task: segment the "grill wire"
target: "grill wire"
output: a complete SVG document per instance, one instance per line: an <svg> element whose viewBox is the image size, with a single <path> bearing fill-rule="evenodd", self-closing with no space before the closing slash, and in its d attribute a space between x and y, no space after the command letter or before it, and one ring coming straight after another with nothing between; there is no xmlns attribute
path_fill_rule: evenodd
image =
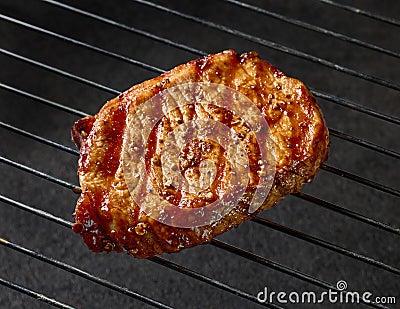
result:
<svg viewBox="0 0 400 309"><path fill-rule="evenodd" d="M141 6L154 9L198 24L278 51L328 68L399 92L400 84L358 71L312 55L233 28L151 2L142 0L132 0ZM172 308L164 300L146 296L147 294L132 290L74 266L69 263L48 256L26 246L12 241L8 238L0 238L0 244L7 248L56 267L124 295L159 308ZM367 264L397 276L400 275L400 269L377 259L350 250L318 237L313 236L266 219L260 216L252 218L253 222ZM215 239L210 243L213 247L283 273L320 288L337 290L334 282L328 282L296 269L277 262L219 239ZM63 41L141 68L157 74L166 72L158 66L134 59L35 25L1 13L0 20ZM245 11L252 11L313 31L396 58L400 57L398 52L316 26L242 2L234 0L220 0ZM205 55L212 51L204 51L154 34L128 25L116 20L107 18L57 1L41 0L47 5L52 5L64 10L69 14L77 14L98 21L189 53L195 56ZM247 292L243 287L238 288L163 257L151 258L147 260L226 292L251 302L271 308L286 307L268 303L262 304L257 301L256 294ZM400 235L400 229L381 221L307 193L292 194L295 199L310 202L319 207L327 209L396 236ZM8 57L103 91L113 95L119 94L121 90L99 83L63 69L34 59L8 49L0 48L0 54ZM399 118L310 87L316 97L394 125L400 125ZM15 87L6 83L0 83L0 88L6 91L72 115L82 117L89 113L40 96L24 90L22 85ZM80 187L68 181L39 170L32 165L21 163L16 159L0 155L0 162L11 167L44 179L71 190L76 193L80 192ZM326 163L321 167L325 172L343 177L374 190L384 192L394 197L400 197L400 190L360 176ZM330 127L330 133L333 138L357 145L382 155L382 161L387 157L399 159L400 153L388 147L384 147ZM72 222L61 217L1 194L0 202L9 205L68 228L72 227ZM6 122L0 121L0 127L7 131L39 142L75 156L79 154L75 149L52 140L25 130ZM72 308L73 306L53 298L9 280L0 275L0 284L59 308ZM384 22L394 26L400 25L397 20L352 7L324 0L318 1ZM364 304L376 308L388 308L379 304ZM74 265L80 262L72 259Z"/></svg>

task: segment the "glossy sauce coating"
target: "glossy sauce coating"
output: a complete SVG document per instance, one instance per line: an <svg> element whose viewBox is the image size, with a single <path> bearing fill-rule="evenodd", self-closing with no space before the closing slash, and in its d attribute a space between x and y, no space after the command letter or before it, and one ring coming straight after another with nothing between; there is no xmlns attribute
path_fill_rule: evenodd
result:
<svg viewBox="0 0 400 309"><path fill-rule="evenodd" d="M72 129L73 140L80 147L79 174L82 192L76 207L74 231L82 235L87 245L94 251L125 251L137 257L146 257L165 252L175 252L187 247L210 241L214 237L250 218L245 201L215 224L190 229L168 226L154 220L141 211L131 197L123 176L121 148L126 134L126 124L130 115L134 115L139 105L164 89L188 82L209 82L222 84L240 92L249 98L263 114L269 125L276 152L276 170L274 185L259 212L271 207L289 193L298 192L303 184L313 178L322 162L327 158L329 142L328 132L318 105L306 87L299 81L288 77L252 52L239 55L231 50L208 56L182 65L160 76L135 86L108 102L97 115L79 120ZM222 196L228 184L230 167L224 158L225 148L210 141L195 140L183 148L179 156L181 174L198 178L200 162L207 158L216 163L216 174L210 189L195 195L188 194L162 183L160 155L166 135L182 123L198 117L209 117L234 129L243 144L248 155L251 178L245 196L251 197L259 180L260 154L252 132L230 111L211 104L201 109L195 102L177 110L162 119L152 130L146 150L146 167L149 177L145 175L139 180L144 189L150 181L159 194L178 207L202 207Z"/></svg>

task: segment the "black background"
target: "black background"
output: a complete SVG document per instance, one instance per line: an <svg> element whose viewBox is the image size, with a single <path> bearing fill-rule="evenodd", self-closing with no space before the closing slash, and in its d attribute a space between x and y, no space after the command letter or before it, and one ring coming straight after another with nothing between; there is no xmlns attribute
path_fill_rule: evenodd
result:
<svg viewBox="0 0 400 309"><path fill-rule="evenodd" d="M1 202L0 207L0 236L46 255L63 261L175 307L184 308L249 308L257 305L159 265L122 254L95 254L89 251L79 236L66 228ZM130 1L67 1L72 5L207 52L217 52L231 47L240 52L254 50L289 75L300 79L308 86L336 95L394 116L400 117L399 92L239 38ZM270 18L221 1L160 1L160 4L228 26L314 55L377 77L400 83L398 59ZM386 271L251 222L247 222L224 234L219 239L333 284L340 280L347 280L350 290L369 291L379 296L399 296L400 286L399 277ZM1 0L0 13L167 70L199 56L57 7L41 1ZM124 90L157 74L135 66L0 19L0 47L80 76L118 90ZM290 195L277 206L261 214L270 220L325 240L396 267L400 265L399 237ZM0 276L79 308L110 308L145 307L143 303L2 246L0 250ZM175 254L163 256L208 276L255 295L266 287L275 291L323 291L313 285L209 245L203 245ZM113 95L18 60L0 53L0 82L86 112L93 115ZM314 1L264 1L246 0L255 5L357 38L396 51L400 51L399 28ZM305 192L394 226L400 226L399 199L344 178L321 171L313 183L303 187ZM67 146L74 147L70 139L70 128L77 117L0 88L0 120ZM0 164L0 194L69 220L74 209L77 196L67 189L4 164ZM76 184L77 157L0 128L0 155ZM399 188L399 162L395 159L333 137L328 164L395 188ZM329 126L396 151L400 151L398 126L323 100L319 100ZM0 285L0 308L41 308L47 305ZM400 1L346 1L355 6L399 19ZM319 308L350 308L359 306L323 304ZM289 308L309 308L309 305L293 305Z"/></svg>

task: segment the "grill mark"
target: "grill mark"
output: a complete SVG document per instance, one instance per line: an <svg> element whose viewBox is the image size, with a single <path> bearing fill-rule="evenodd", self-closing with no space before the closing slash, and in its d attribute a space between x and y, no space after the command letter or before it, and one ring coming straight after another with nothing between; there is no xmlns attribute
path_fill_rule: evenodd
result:
<svg viewBox="0 0 400 309"><path fill-rule="evenodd" d="M118 108L112 112L111 120L107 123L102 123L107 128L104 132L105 140L105 144L104 155L101 161L98 161L99 165L99 170L106 176L110 176L115 174L120 164L123 137L125 129L125 123L127 112L125 104L123 104L118 106Z"/></svg>

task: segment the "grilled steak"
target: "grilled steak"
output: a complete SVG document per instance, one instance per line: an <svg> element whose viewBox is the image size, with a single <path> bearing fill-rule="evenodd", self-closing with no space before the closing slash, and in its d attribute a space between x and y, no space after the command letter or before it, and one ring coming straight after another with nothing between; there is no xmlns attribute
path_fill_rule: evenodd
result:
<svg viewBox="0 0 400 309"><path fill-rule="evenodd" d="M134 86L117 97L107 102L97 115L77 120L72 129L72 136L80 151L79 168L78 172L82 191L77 203L73 230L81 235L90 249L96 252L105 251L126 251L136 257L147 257L166 252L175 252L187 247L208 242L214 237L238 225L252 216L274 205L288 194L300 191L302 185L312 180L320 166L327 158L329 143L328 131L317 103L306 87L298 80L285 76L280 70L263 60L254 52L236 54L232 49L181 65L162 75ZM128 133L128 122L142 104L161 91L178 85L195 82L206 82L220 84L236 90L251 100L267 121L275 150L275 172L272 187L261 206L253 213L248 211L249 204L241 200L235 208L212 224L192 228L172 226L156 220L143 211L131 196L123 170L123 149ZM198 180L201 161L207 159L216 162L216 177L209 190L196 194L181 191L162 183L163 177L159 158L167 133L191 119L212 118L243 134L239 135L249 157L250 179L245 192L246 198L251 197L257 184L259 168L257 164L259 158L252 134L243 122L238 125L240 119L225 109L212 105L202 109L194 103L179 109L175 115L157 123L147 146L152 151L146 153L146 167L152 176L140 178L139 185L152 183L161 196L179 208L192 208L201 207L218 199L226 187L231 167L224 158L225 149L210 141L193 140L179 155L180 168L183 175L195 174Z"/></svg>

